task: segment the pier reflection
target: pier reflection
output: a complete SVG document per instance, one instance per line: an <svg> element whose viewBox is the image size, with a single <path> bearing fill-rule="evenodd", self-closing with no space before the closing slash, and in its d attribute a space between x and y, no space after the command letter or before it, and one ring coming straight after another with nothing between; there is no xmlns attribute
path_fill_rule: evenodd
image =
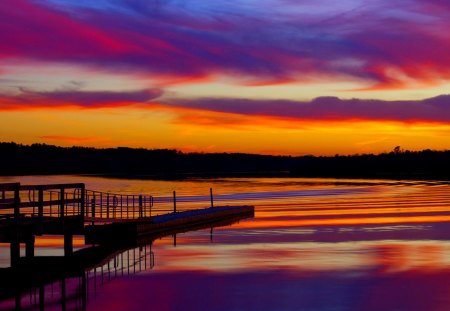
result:
<svg viewBox="0 0 450 311"><path fill-rule="evenodd" d="M154 241L168 235L153 236L143 237L130 243L128 248L117 249L94 246L80 250L69 256L22 258L17 267L13 267L0 269L0 277L3 285L0 289L0 310L86 310L89 300L94 297L100 287L121 277L128 276L151 270L155 265L155 255L152 249ZM236 217L231 219L193 228L189 231L199 230L207 230L212 241L214 228L228 226L238 222L245 217ZM177 234L188 232L188 230L171 232L169 236L172 240L173 247L177 246ZM60 269L59 265L65 267Z"/></svg>

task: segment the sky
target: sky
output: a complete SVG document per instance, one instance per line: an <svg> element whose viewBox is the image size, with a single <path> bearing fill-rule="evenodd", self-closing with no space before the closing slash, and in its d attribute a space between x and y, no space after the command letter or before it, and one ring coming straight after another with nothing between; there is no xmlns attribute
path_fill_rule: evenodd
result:
<svg viewBox="0 0 450 311"><path fill-rule="evenodd" d="M443 151L450 148L450 2L441 0L257 0L208 1L204 0L1 0L0 8L0 140L26 144L41 143L69 146L168 148L189 152L235 152L298 155L324 155L389 152L396 146L411 150L434 149Z"/></svg>

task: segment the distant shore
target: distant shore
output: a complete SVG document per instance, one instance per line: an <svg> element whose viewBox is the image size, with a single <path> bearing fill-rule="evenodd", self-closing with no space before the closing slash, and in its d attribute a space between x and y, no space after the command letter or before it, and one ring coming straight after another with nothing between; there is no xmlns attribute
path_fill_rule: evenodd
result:
<svg viewBox="0 0 450 311"><path fill-rule="evenodd" d="M184 153L176 150L164 149L136 149L120 147L116 148L101 149L82 147L60 147L42 144L24 145L13 143L0 143L0 176L37 175L60 175L65 174L90 175L119 178L146 179L175 179L198 178L239 177L307 177L330 178L437 180L450 181L450 151L438 151L432 150L414 151L402 150L398 147L389 153L342 156L277 156L237 153Z"/></svg>

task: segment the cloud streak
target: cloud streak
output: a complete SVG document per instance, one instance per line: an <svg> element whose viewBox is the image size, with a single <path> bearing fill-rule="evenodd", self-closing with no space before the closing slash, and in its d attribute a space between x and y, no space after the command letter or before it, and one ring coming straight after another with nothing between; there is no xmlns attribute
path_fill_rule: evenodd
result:
<svg viewBox="0 0 450 311"><path fill-rule="evenodd" d="M44 135L46 136L41 136L38 138L45 140L62 142L69 143L82 143L91 142L99 140L99 138L95 137L84 137L72 136L52 135Z"/></svg>
<svg viewBox="0 0 450 311"><path fill-rule="evenodd" d="M218 113L232 114L238 116L254 116L285 119L289 120L324 121L376 121L413 122L427 122L450 123L450 95L442 95L437 97L414 101L390 101L355 99L345 100L334 97L320 97L308 102L300 101L276 100L260 100L211 98L188 100L177 100L166 104L168 108ZM199 124L208 125L203 118L199 118ZM237 118L231 118L232 123L236 123ZM195 122L196 118L188 118L189 121Z"/></svg>
<svg viewBox="0 0 450 311"><path fill-rule="evenodd" d="M165 99L162 89L154 89L118 92L106 91L86 91L75 89L58 90L42 92L25 89L20 89L19 94L0 93L0 110L29 110L46 108L59 109L70 107L89 109L114 108L127 106L143 110L163 110L172 111L176 117L176 122L195 124L205 126L224 126L239 127L246 123L250 126L266 124L266 118L291 121L300 120L316 122L329 121L337 122L356 121L389 121L410 123L417 122L427 122L450 123L450 95L443 95L421 100L399 100L395 101L368 99L341 99L337 97L319 97L309 101L252 99L238 98L221 98ZM279 124L274 120L273 126L289 126L283 122Z"/></svg>
<svg viewBox="0 0 450 311"><path fill-rule="evenodd" d="M20 89L20 93L15 95L5 94L0 94L0 110L14 110L48 108L58 108L72 106L82 108L98 108L117 107L141 104L147 104L149 101L162 96L162 91L158 89L143 90L122 92L102 91L61 90L41 92L24 89Z"/></svg>
<svg viewBox="0 0 450 311"><path fill-rule="evenodd" d="M338 5L325 1L291 1L267 0L256 3L240 0L222 2L193 0L188 2L175 0L169 1L99 1L95 3L55 0L38 1L24 0L5 0L0 3L1 21L0 59L7 60L15 59L67 63L115 72L127 72L159 78L172 78L179 81L190 81L194 79L213 79L218 76L232 77L238 83L253 85L280 83L313 79L344 79L361 81L367 89L384 88L403 88L423 84L434 84L450 78L450 41L446 31L450 26L449 5L440 1L405 0L401 1L344 1Z"/></svg>

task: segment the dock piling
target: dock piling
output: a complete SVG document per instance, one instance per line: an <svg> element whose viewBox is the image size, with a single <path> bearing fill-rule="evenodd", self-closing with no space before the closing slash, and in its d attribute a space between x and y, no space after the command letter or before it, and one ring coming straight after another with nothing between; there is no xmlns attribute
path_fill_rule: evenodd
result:
<svg viewBox="0 0 450 311"><path fill-rule="evenodd" d="M173 191L173 211L174 213L178 212L176 210L176 191Z"/></svg>
<svg viewBox="0 0 450 311"><path fill-rule="evenodd" d="M41 285L39 288L39 306L40 310L44 310L45 306L45 285Z"/></svg>
<svg viewBox="0 0 450 311"><path fill-rule="evenodd" d="M10 246L10 263L11 267L15 267L17 265L20 258L20 244L18 240L18 239L14 241L11 241Z"/></svg>
<svg viewBox="0 0 450 311"><path fill-rule="evenodd" d="M28 237L25 243L25 255L27 258L31 258L34 257L34 251L35 241L35 237L36 236L32 235Z"/></svg>
<svg viewBox="0 0 450 311"><path fill-rule="evenodd" d="M212 188L210 188L210 194L211 208L215 207L214 206L213 199L213 195Z"/></svg>
<svg viewBox="0 0 450 311"><path fill-rule="evenodd" d="M64 255L67 256L72 254L73 252L73 234L70 232L65 232L64 235Z"/></svg>

